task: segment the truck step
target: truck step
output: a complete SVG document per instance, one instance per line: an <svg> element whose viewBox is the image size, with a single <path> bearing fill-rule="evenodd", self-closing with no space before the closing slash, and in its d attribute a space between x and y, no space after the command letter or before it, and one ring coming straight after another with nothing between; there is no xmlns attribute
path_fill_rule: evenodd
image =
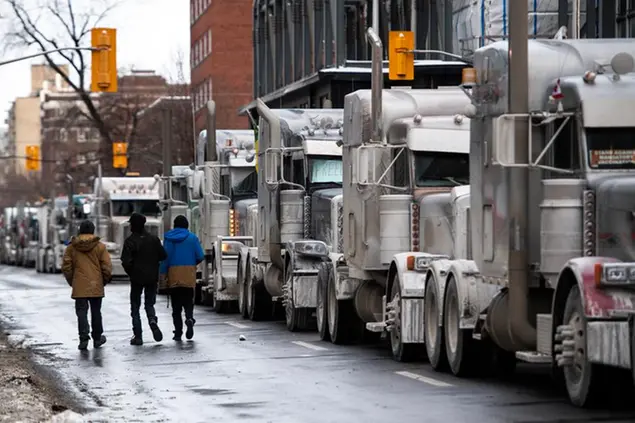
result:
<svg viewBox="0 0 635 423"><path fill-rule="evenodd" d="M552 357L548 355L539 353L534 351L517 351L516 354L516 358L521 361L529 363L538 364L548 364L552 362Z"/></svg>
<svg viewBox="0 0 635 423"><path fill-rule="evenodd" d="M384 331L386 327L386 323L384 322L369 322L371 323L366 323L366 329L371 332L375 332L378 333L384 332Z"/></svg>

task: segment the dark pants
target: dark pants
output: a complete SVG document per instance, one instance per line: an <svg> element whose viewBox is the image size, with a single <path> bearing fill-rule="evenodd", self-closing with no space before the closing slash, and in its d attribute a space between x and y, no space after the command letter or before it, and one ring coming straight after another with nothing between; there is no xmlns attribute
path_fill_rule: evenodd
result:
<svg viewBox="0 0 635 423"><path fill-rule="evenodd" d="M78 323L78 329L80 341L90 340L89 334L92 325L92 338L98 341L103 333L103 328L101 312L102 298L75 298L75 306ZM90 306L91 318L91 325L89 325L88 318L88 312Z"/></svg>
<svg viewBox="0 0 635 423"><path fill-rule="evenodd" d="M172 305L172 314L175 331L174 330L175 335L182 335L183 327L182 313L184 310L186 320L193 319L194 299L195 288L177 287L170 290L170 297Z"/></svg>
<svg viewBox="0 0 635 423"><path fill-rule="evenodd" d="M142 333L142 326L140 314L141 300L142 291L144 295L144 306L147 318L149 323L157 322L156 312L154 307L156 300L158 285L156 284L145 285L139 284L131 284L130 297L131 312L133 331L135 336L141 337Z"/></svg>

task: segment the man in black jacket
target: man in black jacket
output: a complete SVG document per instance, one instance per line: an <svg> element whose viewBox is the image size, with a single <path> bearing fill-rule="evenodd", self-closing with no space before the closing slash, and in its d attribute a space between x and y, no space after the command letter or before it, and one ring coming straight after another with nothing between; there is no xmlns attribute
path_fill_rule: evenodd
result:
<svg viewBox="0 0 635 423"><path fill-rule="evenodd" d="M131 234L125 241L121 256L122 266L130 278L131 287L130 296L133 337L130 342L131 345L142 345L142 327L140 315L141 297L143 291L145 295L144 305L149 324L153 334L154 339L158 342L162 340L163 336L158 326L158 320L154 308L157 294L160 262L166 259L167 255L159 239L145 230L146 218L141 214L133 213L129 220L131 230Z"/></svg>

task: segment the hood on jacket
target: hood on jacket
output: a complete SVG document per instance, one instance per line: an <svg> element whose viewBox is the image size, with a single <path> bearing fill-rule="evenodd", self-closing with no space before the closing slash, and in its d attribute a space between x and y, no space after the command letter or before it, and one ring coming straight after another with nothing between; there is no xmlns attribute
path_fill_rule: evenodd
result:
<svg viewBox="0 0 635 423"><path fill-rule="evenodd" d="M176 228L167 232L164 237L166 241L167 240L177 243L183 242L190 235L190 231L188 229L180 228Z"/></svg>
<svg viewBox="0 0 635 423"><path fill-rule="evenodd" d="M72 238L71 243L75 249L82 252L86 252L90 251L95 248L99 244L100 238L94 235L88 234L83 234Z"/></svg>

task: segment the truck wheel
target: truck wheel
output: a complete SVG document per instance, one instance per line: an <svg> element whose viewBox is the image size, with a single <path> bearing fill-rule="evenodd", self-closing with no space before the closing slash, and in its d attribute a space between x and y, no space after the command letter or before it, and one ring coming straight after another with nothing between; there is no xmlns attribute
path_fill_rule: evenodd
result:
<svg viewBox="0 0 635 423"><path fill-rule="evenodd" d="M225 301L215 300L213 306L215 312L219 314L223 314L230 313L232 308L232 301Z"/></svg>
<svg viewBox="0 0 635 423"><path fill-rule="evenodd" d="M272 309L272 303L270 294L266 290L264 283L256 284L254 283L254 279L249 272L248 276L251 276L246 281L247 310L249 319L253 321L260 321L265 320L271 317Z"/></svg>
<svg viewBox="0 0 635 423"><path fill-rule="evenodd" d="M330 279L333 278L333 267L332 263L326 262L321 264L318 274L317 299L316 315L317 327L321 341L330 341L330 335L328 325L328 288Z"/></svg>
<svg viewBox="0 0 635 423"><path fill-rule="evenodd" d="M239 290L238 299L238 305L239 313L242 317L247 318L248 314L246 303L245 277L243 274L242 266L243 256L241 255L238 260L237 277L237 281ZM250 272L249 265L249 259L247 256L247 264L245 272L248 276Z"/></svg>
<svg viewBox="0 0 635 423"><path fill-rule="evenodd" d="M337 300L335 286L335 278L329 278L328 285L328 307L327 316L330 339L333 344L342 345L351 343L355 341L359 332L358 328L359 320L355 312L353 300Z"/></svg>
<svg viewBox="0 0 635 423"><path fill-rule="evenodd" d="M472 337L472 330L461 330L459 317L460 313L459 307L458 290L455 277L449 279L444 301L443 326L445 342L445 348L449 365L453 374L457 376L465 376L472 373L478 360L478 346Z"/></svg>
<svg viewBox="0 0 635 423"><path fill-rule="evenodd" d="M575 285L571 288L566 302L563 319L563 324L571 326L574 330L573 340L575 347L572 365L565 366L563 370L566 387L570 400L575 406L586 407L595 404L603 399L602 391L607 387L603 383L606 370L603 366L589 362L586 353L586 334L587 324L583 309L579 287Z"/></svg>
<svg viewBox="0 0 635 423"><path fill-rule="evenodd" d="M285 319L288 330L292 332L302 331L308 329L312 310L308 308L295 308L293 299L292 280L292 273L291 262L289 262L285 270L285 282L284 287L286 299L284 306L285 308Z"/></svg>
<svg viewBox="0 0 635 423"><path fill-rule="evenodd" d="M400 362L407 362L416 360L422 358L425 352L423 344L402 343L402 335L401 312L403 304L400 294L401 292L399 277L395 274L393 278L390 296L390 301L394 307L394 325L392 329L389 333L392 353L394 359Z"/></svg>
<svg viewBox="0 0 635 423"><path fill-rule="evenodd" d="M195 292L194 299L195 305L202 305L202 287L200 283L197 283L195 287Z"/></svg>
<svg viewBox="0 0 635 423"><path fill-rule="evenodd" d="M438 371L444 371L447 367L447 357L445 351L445 345L443 337L443 331L439 323L439 314L437 286L432 280L428 280L426 286L424 304L424 324L425 344L427 353L431 366Z"/></svg>

